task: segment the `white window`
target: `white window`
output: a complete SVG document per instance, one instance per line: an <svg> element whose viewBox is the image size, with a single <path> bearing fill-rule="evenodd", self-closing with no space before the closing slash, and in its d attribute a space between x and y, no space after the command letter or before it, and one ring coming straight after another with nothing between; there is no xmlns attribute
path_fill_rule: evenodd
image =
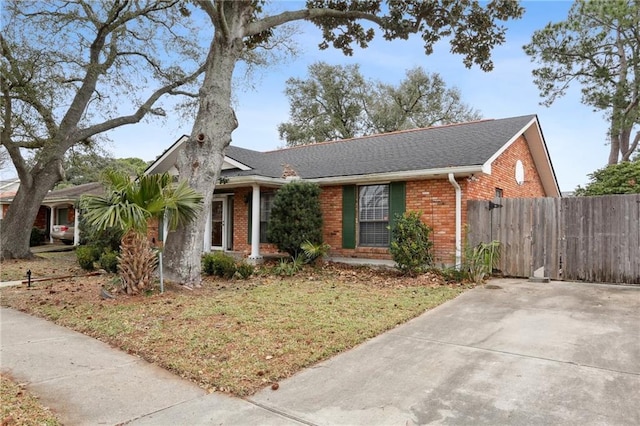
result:
<svg viewBox="0 0 640 426"><path fill-rule="evenodd" d="M390 238L389 223L389 185L370 185L359 187L358 212L359 236L359 246L384 247L388 247Z"/></svg>

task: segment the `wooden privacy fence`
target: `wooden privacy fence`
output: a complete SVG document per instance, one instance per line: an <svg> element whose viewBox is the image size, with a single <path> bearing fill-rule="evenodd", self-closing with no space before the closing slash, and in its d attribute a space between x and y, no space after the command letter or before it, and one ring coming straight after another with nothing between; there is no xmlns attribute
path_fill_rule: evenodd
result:
<svg viewBox="0 0 640 426"><path fill-rule="evenodd" d="M469 246L494 240L501 241L501 255L499 268L505 276L528 277L539 267L545 267L545 275L553 279L617 283L629 283L640 284L640 194L591 197L508 199L503 198L491 201L469 201L467 205L468 241Z"/></svg>

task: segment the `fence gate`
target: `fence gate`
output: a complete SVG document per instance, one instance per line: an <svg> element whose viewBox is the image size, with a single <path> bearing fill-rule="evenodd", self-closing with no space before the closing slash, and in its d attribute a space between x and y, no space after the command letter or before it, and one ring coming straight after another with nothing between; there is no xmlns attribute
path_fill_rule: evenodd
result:
<svg viewBox="0 0 640 426"><path fill-rule="evenodd" d="M469 201L467 205L468 234L467 239L470 245L496 240L501 241L501 255L499 268L506 276L529 277L536 268L544 267L546 275L553 279L582 280L597 282L628 283L640 284L640 194L593 197L514 199L501 199L490 201Z"/></svg>

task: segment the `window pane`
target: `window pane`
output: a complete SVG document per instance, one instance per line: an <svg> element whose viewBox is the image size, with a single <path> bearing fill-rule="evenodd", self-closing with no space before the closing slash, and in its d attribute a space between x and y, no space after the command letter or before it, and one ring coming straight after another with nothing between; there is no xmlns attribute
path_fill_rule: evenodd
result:
<svg viewBox="0 0 640 426"><path fill-rule="evenodd" d="M267 243L267 228L275 195L275 193L261 193L260 202L260 243Z"/></svg>
<svg viewBox="0 0 640 426"><path fill-rule="evenodd" d="M359 245L364 246L389 246L389 241L388 219L389 213L389 185L372 185L360 187L359 196Z"/></svg>
<svg viewBox="0 0 640 426"><path fill-rule="evenodd" d="M359 217L361 221L388 221L389 204L388 206L389 194L388 185L373 185L371 186L365 186L360 188L359 210Z"/></svg>
<svg viewBox="0 0 640 426"><path fill-rule="evenodd" d="M267 222L269 219L273 202L274 197L274 193L260 193L260 218L261 222Z"/></svg>
<svg viewBox="0 0 640 426"><path fill-rule="evenodd" d="M362 222L360 225L360 245L367 246L389 246L389 230L387 229L388 223L386 222Z"/></svg>

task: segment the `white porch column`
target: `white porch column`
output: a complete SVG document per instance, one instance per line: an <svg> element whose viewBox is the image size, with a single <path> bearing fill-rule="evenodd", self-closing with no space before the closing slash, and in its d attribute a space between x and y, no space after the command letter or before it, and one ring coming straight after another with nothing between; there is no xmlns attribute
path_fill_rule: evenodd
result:
<svg viewBox="0 0 640 426"><path fill-rule="evenodd" d="M52 206L50 206L50 219L49 223L50 239L50 244L53 244L53 240L52 236L53 228L55 222L56 208L55 208Z"/></svg>
<svg viewBox="0 0 640 426"><path fill-rule="evenodd" d="M212 241L211 240L211 236L212 228L211 230L212 223L211 225L212 216L211 218L212 212L212 206L211 204L206 208L208 209L205 215L206 216L205 229L203 244L203 249L204 253L211 252Z"/></svg>
<svg viewBox="0 0 640 426"><path fill-rule="evenodd" d="M78 208L74 208L75 213L74 216L74 240L73 245L75 246L79 245L80 240L79 231L80 233L79 225L80 209Z"/></svg>
<svg viewBox="0 0 640 426"><path fill-rule="evenodd" d="M256 184L252 184L252 218L251 241L251 253L249 258L255 260L261 259L259 248L260 242L260 187Z"/></svg>

